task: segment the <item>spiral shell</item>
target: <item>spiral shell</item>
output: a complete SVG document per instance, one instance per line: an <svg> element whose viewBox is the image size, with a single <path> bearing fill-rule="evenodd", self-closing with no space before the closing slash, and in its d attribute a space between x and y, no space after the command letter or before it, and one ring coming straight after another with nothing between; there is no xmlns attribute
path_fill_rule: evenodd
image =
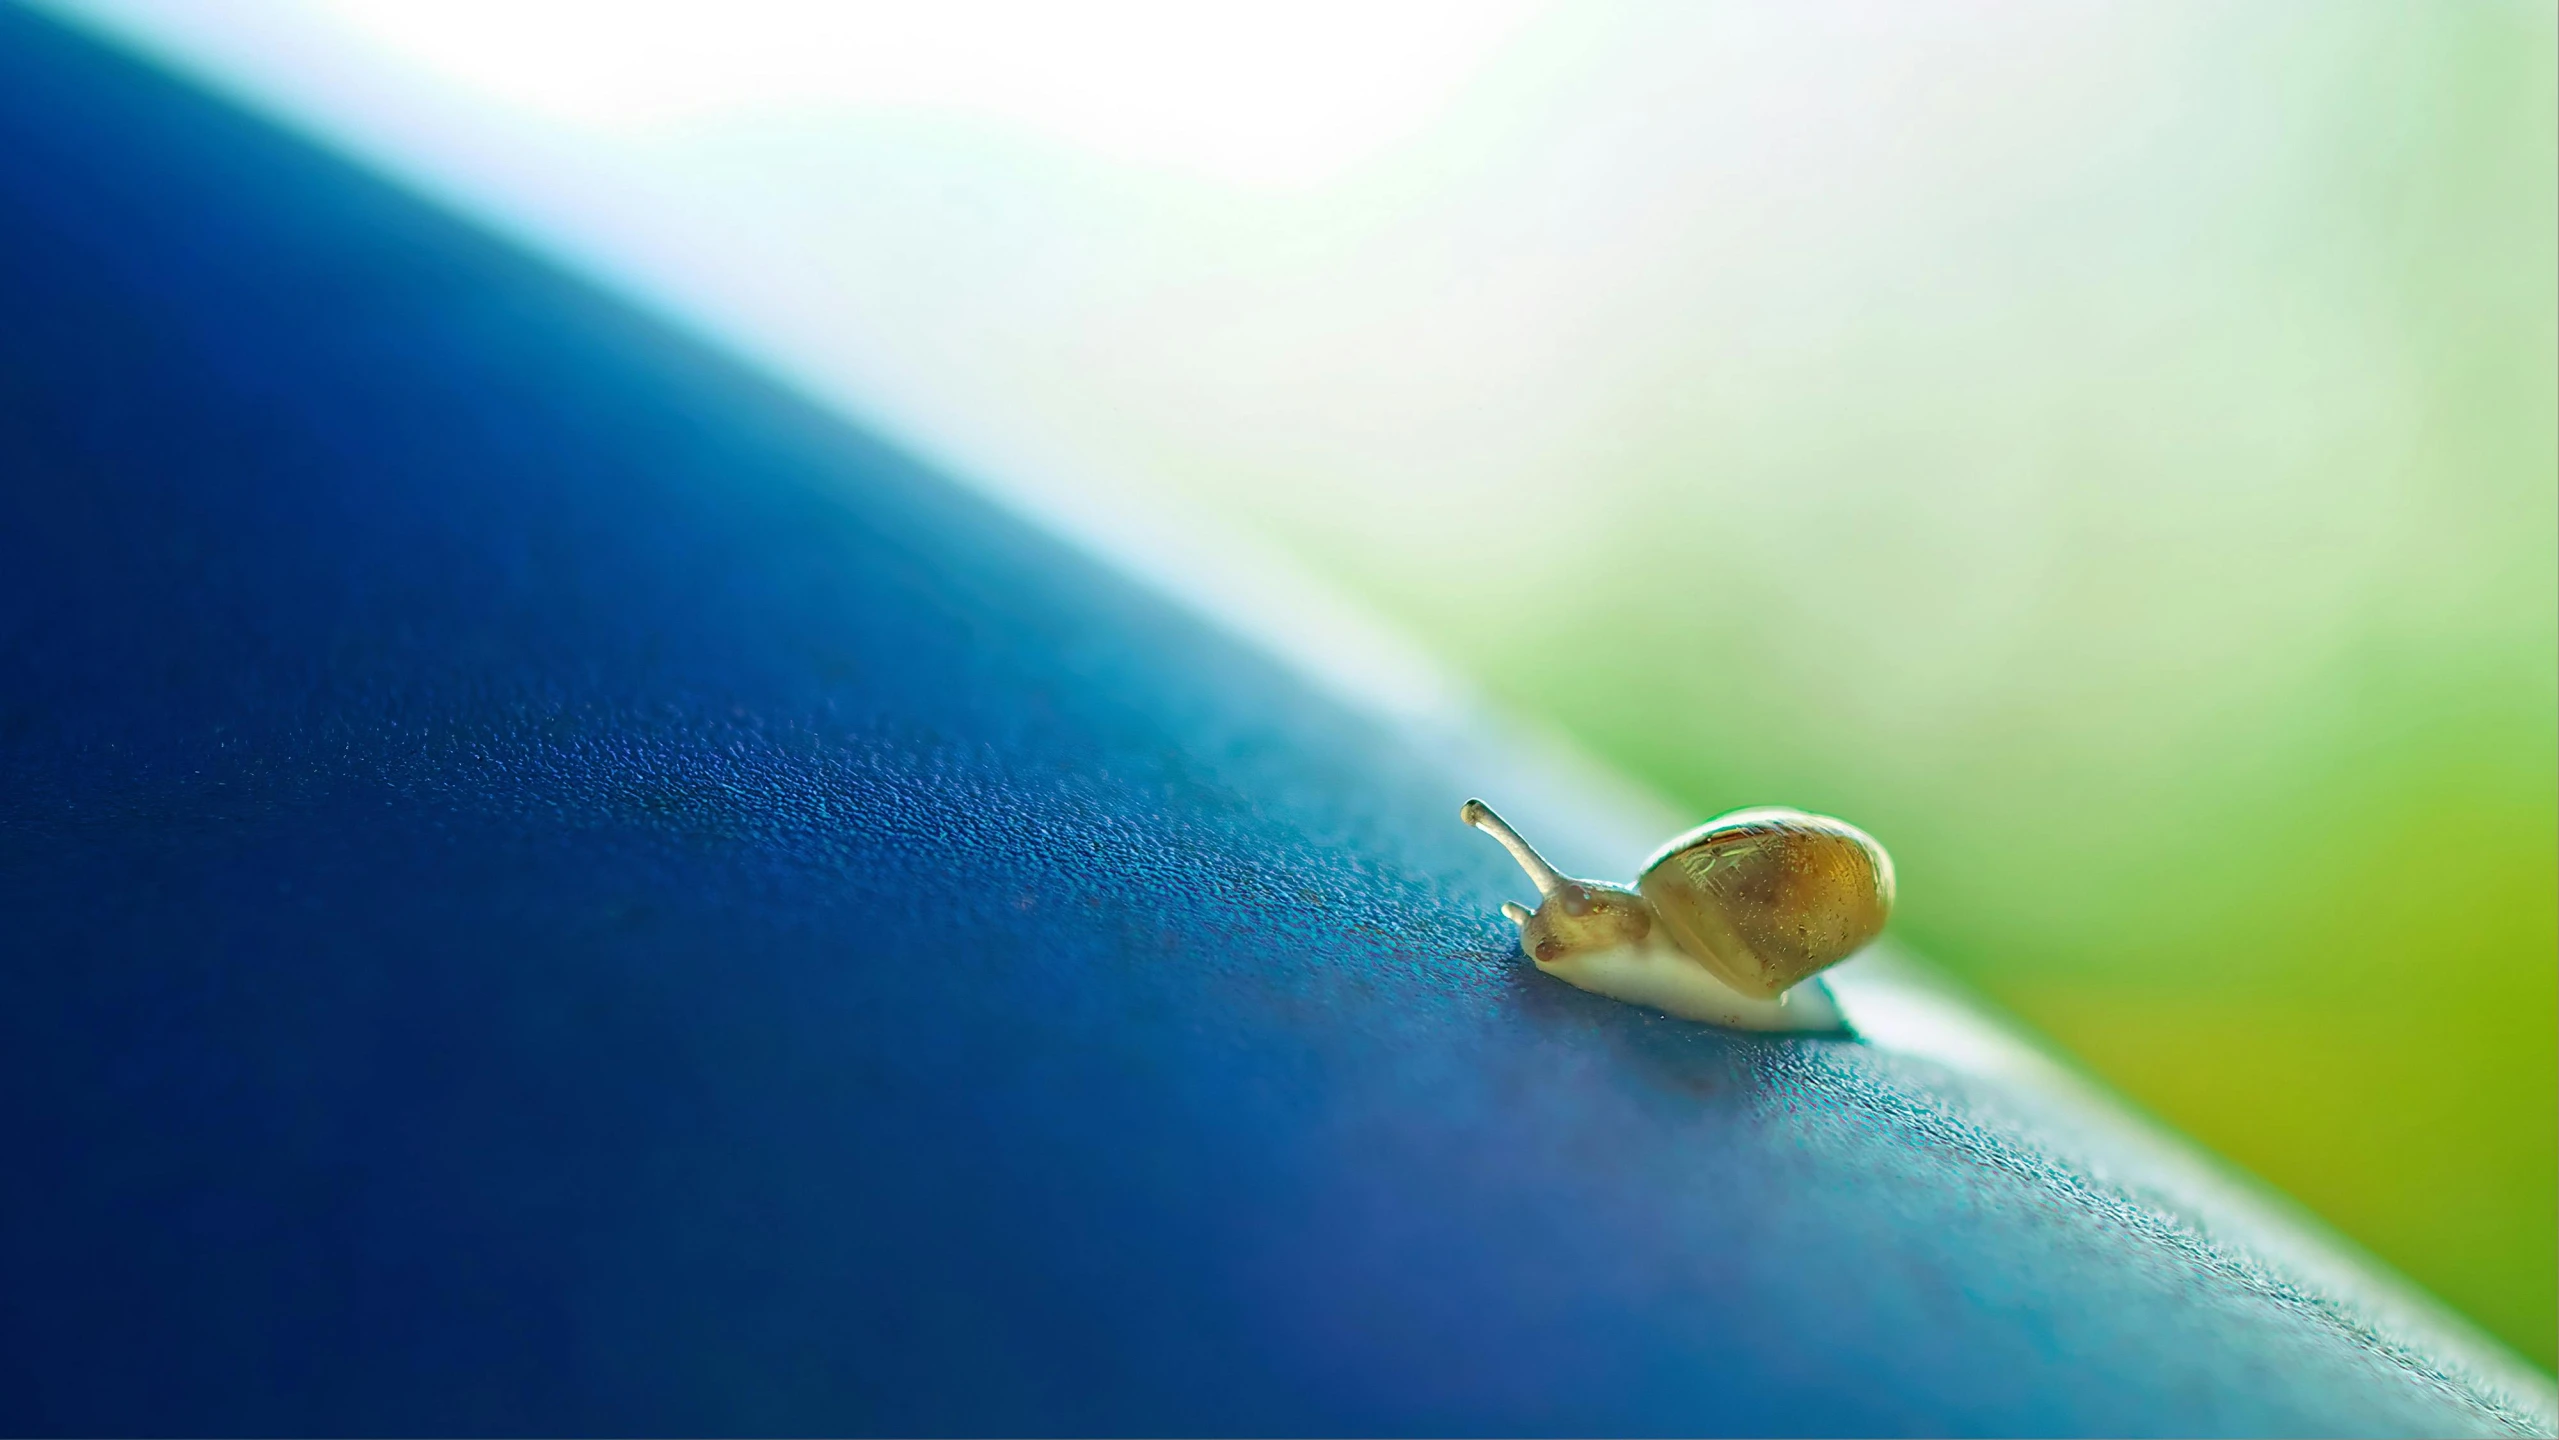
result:
<svg viewBox="0 0 2559 1440"><path fill-rule="evenodd" d="M1751 996L1774 997L1809 976L1857 952L1881 932L1889 916L1896 886L1890 857L1872 837L1841 820L1783 808L1756 808L1729 813L1671 840L1649 858L1636 885L1680 946L1735 988Z"/></svg>

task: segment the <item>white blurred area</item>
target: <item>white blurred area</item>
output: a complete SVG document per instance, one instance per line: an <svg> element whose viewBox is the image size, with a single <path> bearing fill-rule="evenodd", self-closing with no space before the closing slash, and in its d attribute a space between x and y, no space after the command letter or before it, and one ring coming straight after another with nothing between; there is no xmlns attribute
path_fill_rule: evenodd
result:
<svg viewBox="0 0 2559 1440"><path fill-rule="evenodd" d="M301 13L477 101L588 132L616 132L744 116L810 125L847 111L899 110L972 118L1124 160L1245 184L1311 185L1425 125L1531 7L1523 2L1206 5L1154 0L1067 4L961 0L926 5L758 0L682 4L544 0L328 0Z"/></svg>

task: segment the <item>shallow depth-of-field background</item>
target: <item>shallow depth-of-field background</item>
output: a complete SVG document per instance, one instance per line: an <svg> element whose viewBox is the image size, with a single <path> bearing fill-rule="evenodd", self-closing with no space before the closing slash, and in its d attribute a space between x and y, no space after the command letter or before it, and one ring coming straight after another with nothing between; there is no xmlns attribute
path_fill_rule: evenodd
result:
<svg viewBox="0 0 2559 1440"><path fill-rule="evenodd" d="M2547 1366L2559 1269L2559 899L2559 736L2558 152L2552 8L2525 0L2231 5L1290 6L1207 18L1185 6L879 8L270 1L202 10L124 0L75 7L702 325L903 434L1002 482L1248 535L1364 600L1514 709L1551 722L1702 814L1753 801L1836 809L1887 840L1902 867L1900 933L2180 1127L2296 1196Z"/></svg>

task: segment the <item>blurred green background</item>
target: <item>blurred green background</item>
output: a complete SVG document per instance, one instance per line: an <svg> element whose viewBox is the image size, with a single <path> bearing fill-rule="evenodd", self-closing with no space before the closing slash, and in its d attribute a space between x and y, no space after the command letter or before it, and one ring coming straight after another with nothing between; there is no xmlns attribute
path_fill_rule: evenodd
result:
<svg viewBox="0 0 2559 1440"><path fill-rule="evenodd" d="M1902 870L1900 933L2173 1123L2306 1203L2547 1367L2559 1348L2559 589L2559 38L2547 3L1428 5L945 7L240 0L223 8L105 0L70 7L629 287L1090 535L1228 536L1329 577L1518 711L1553 723L1701 814L1767 800L1837 811L1885 839Z"/></svg>

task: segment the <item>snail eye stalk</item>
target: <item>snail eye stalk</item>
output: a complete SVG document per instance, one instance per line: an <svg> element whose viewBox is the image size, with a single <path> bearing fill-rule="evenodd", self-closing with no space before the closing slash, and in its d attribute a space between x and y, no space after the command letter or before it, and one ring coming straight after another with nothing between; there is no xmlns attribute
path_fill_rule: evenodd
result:
<svg viewBox="0 0 2559 1440"><path fill-rule="evenodd" d="M1467 824L1493 837L1516 859L1543 896L1552 895L1568 881L1504 820L1480 799L1468 799L1461 809L1461 819Z"/></svg>

